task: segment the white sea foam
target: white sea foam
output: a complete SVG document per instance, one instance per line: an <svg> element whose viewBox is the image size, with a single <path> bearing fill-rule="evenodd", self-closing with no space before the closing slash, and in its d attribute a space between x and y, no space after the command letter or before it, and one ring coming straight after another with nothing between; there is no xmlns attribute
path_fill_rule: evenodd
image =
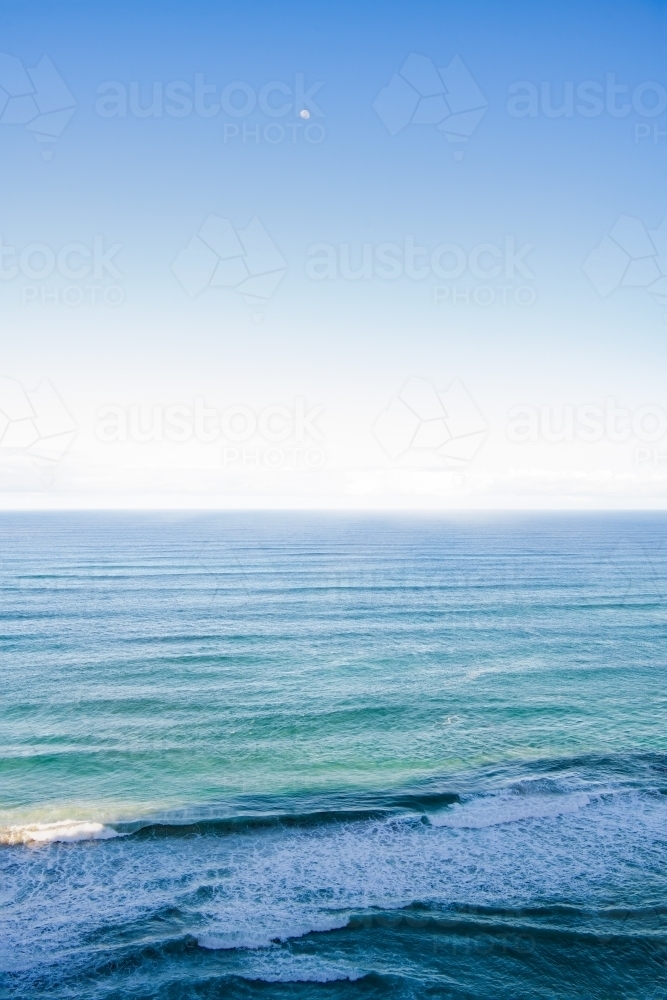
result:
<svg viewBox="0 0 667 1000"><path fill-rule="evenodd" d="M473 799L453 806L446 813L435 813L427 815L432 826L466 829L480 829L491 826L535 819L553 818L585 808L591 801L591 795L585 792L575 792L568 794L538 795L524 795L512 791L505 794L496 794Z"/></svg>
<svg viewBox="0 0 667 1000"><path fill-rule="evenodd" d="M247 980L280 983L304 982L323 983L346 981L356 981L366 973L346 962L326 960L314 955L297 955L286 952L274 952L254 959L242 976Z"/></svg>
<svg viewBox="0 0 667 1000"><path fill-rule="evenodd" d="M7 845L16 845L45 844L59 842L74 842L92 840L107 840L123 835L112 828L95 821L64 820L55 822L10 826L0 830L0 844Z"/></svg>
<svg viewBox="0 0 667 1000"><path fill-rule="evenodd" d="M349 920L349 915L311 915L309 919L299 919L295 913L276 914L276 922L266 921L266 914L256 914L257 917L264 917L264 928L257 930L262 921L248 920L249 926L242 929L231 930L223 928L210 931L198 938L198 944L208 950L231 950L235 949L254 950L268 948L276 943L305 936L310 933L321 933L340 929L346 926Z"/></svg>
<svg viewBox="0 0 667 1000"><path fill-rule="evenodd" d="M90 941L91 927L106 935L110 928L158 917L166 937L192 933L204 949L224 949L239 975L279 981L350 977L355 970L334 962L331 968L285 963L282 958L292 950L272 944L346 926L349 918L409 907L415 902L446 909L460 905L524 907L544 898L566 900L574 905L605 906L610 896L623 901L636 892L638 876L644 892L659 895L664 885L664 830L667 823L667 795L631 789L576 788L558 792L556 784L543 782L473 798L439 813L440 818L462 817L457 826L425 824L413 815L303 827L249 828L220 836L150 837L111 842L104 851L67 850L58 860L58 876L44 889L31 851L1 853L0 962L27 969L60 954L73 943ZM39 887L44 904L25 886Z"/></svg>

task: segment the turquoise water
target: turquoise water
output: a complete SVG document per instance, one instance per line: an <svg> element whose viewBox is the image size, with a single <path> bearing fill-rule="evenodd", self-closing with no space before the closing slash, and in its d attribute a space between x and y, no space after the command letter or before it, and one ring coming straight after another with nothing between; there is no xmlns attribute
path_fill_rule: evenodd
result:
<svg viewBox="0 0 667 1000"><path fill-rule="evenodd" d="M663 515L588 515L436 520L303 515L7 514L0 516L0 968L8 997L249 997L253 996L658 997L667 994L667 522Z"/></svg>

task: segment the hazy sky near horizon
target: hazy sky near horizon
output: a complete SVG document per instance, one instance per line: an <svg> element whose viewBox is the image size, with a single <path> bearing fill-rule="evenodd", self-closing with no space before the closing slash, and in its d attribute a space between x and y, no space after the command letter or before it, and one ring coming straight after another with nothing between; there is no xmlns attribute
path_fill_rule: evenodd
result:
<svg viewBox="0 0 667 1000"><path fill-rule="evenodd" d="M657 2L402 4L48 3L7 0L1 4L0 135L4 175L0 221L0 297L3 313L0 377L0 503L6 506L135 505L440 507L551 506L663 506L667 479L667 192L667 64L664 53L667 7Z"/></svg>

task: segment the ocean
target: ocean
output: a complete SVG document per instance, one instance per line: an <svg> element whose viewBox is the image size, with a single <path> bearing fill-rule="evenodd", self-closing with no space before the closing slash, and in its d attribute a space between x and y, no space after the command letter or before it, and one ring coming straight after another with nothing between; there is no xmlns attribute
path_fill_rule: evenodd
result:
<svg viewBox="0 0 667 1000"><path fill-rule="evenodd" d="M4 513L0 518L0 989L6 998L285 998L289 997L636 998L667 996L667 519L662 513L421 517L275 513Z"/></svg>

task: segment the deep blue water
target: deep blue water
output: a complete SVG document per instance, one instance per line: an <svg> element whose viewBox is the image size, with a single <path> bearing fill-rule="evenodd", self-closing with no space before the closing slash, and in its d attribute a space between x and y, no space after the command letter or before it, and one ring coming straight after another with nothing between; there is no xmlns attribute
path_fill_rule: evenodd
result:
<svg viewBox="0 0 667 1000"><path fill-rule="evenodd" d="M310 515L4 514L0 519L0 967L7 997L163 998L228 997L667 997L667 519L662 515L590 515L436 519Z"/></svg>

